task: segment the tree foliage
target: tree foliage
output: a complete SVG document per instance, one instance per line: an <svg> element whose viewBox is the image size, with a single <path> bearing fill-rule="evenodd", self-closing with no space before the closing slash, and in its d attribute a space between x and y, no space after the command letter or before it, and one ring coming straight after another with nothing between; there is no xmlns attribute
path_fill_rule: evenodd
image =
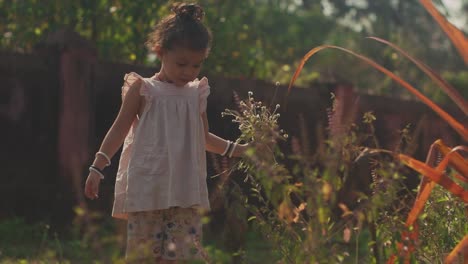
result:
<svg viewBox="0 0 468 264"><path fill-rule="evenodd" d="M357 1L325 0L328 4L328 13L341 24L360 32L361 37L353 43L347 43L342 40L332 43L337 45L363 51L368 56L376 59L384 66L406 79L417 80L414 84L426 94L440 102L447 102L445 98L424 75L421 71L417 70L408 60L404 59L391 49L362 38L362 36L376 36L390 41L401 47L410 54L420 59L433 68L447 76L454 77L450 81L462 91L459 76L463 76L465 67L463 60L455 50L450 41L434 20L418 1L395 0L391 1L377 1L363 0ZM389 79L379 75L362 74L362 67L357 66L352 73L347 71L347 76L353 76L352 82L364 87L371 92L407 96L409 95L393 85ZM450 18L450 13L444 5L444 1L434 0L434 2L446 16ZM460 4L466 8L468 4L467 0L460 0ZM349 65L350 61L339 61L345 64Z"/></svg>
<svg viewBox="0 0 468 264"><path fill-rule="evenodd" d="M417 1L386 0L372 1L368 0L356 1L326 0L319 1L305 0L248 0L244 1L228 0L199 0L206 12L206 23L214 33L214 44L211 54L204 67L205 73L240 78L255 78L276 82L287 83L300 59L310 48L323 44L334 44L362 52L378 60L385 66L406 78L420 81L419 87L435 97L440 96L421 73L411 67L393 51L366 40L365 36L376 36L392 41L434 68L455 78L454 83L460 83L464 65L442 32ZM48 34L62 28L68 28L74 30L94 43L101 59L115 61L156 66L155 56L150 55L144 44L155 23L168 13L171 1L161 0L64 0L0 0L0 49L12 50L18 52L31 52L37 44L44 40ZM308 65L297 83L302 86L317 81L332 82L344 80L370 92L401 95L401 89L393 89L391 81L378 74L369 74L367 66L358 63L352 58L331 53L324 53ZM405 69L401 73L396 69Z"/></svg>
<svg viewBox="0 0 468 264"><path fill-rule="evenodd" d="M222 74L226 76L271 79L287 74L292 70L294 60L300 58L310 47L320 44L334 25L332 20L324 16L319 5L311 5L306 11L300 11L300 5L292 1L265 1L259 0L235 1L199 0L206 13L206 22L214 34L214 47L204 69L208 73ZM44 1L34 0L21 0L6 1L0 0L0 32L3 36L0 44L0 48L22 52L31 52L36 44L44 40L48 33L65 27L76 31L96 45L99 56L105 60L154 65L154 56L149 56L144 44L149 33L158 20L169 13L170 1L162 1L94 0L67 1L49 0Z"/></svg>

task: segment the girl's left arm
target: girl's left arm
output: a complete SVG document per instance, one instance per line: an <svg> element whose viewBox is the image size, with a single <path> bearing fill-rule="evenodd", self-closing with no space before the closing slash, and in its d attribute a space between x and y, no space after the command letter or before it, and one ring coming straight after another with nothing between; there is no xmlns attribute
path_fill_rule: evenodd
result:
<svg viewBox="0 0 468 264"><path fill-rule="evenodd" d="M210 152L218 154L222 154L226 148L228 143L228 141L217 136L216 135L209 132L209 126L206 112L202 112L202 116L204 127L206 146L206 150ZM232 155L234 157L239 157L243 155L246 150L248 146L248 144L237 144L237 146L234 151Z"/></svg>

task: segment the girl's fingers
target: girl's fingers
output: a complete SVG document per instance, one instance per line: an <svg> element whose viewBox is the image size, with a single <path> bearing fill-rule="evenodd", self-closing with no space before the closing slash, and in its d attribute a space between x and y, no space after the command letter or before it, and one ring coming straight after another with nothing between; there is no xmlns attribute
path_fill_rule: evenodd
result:
<svg viewBox="0 0 468 264"><path fill-rule="evenodd" d="M92 199L93 197L91 189L91 185L88 181L85 186L85 194L87 198Z"/></svg>
<svg viewBox="0 0 468 264"><path fill-rule="evenodd" d="M97 199L98 197L99 182L93 182L92 187L92 195L93 199Z"/></svg>
<svg viewBox="0 0 468 264"><path fill-rule="evenodd" d="M96 184L93 189L93 198L96 199L98 198L98 188Z"/></svg>
<svg viewBox="0 0 468 264"><path fill-rule="evenodd" d="M86 197L89 198L89 184L87 180L86 182L84 192Z"/></svg>
<svg viewBox="0 0 468 264"><path fill-rule="evenodd" d="M85 185L85 196L90 199L92 200L98 198L98 184L100 184L93 181L89 177Z"/></svg>

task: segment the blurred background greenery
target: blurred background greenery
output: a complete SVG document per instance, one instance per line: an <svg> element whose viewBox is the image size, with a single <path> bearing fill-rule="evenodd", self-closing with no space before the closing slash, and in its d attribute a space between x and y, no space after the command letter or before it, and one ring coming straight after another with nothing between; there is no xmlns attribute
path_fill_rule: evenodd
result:
<svg viewBox="0 0 468 264"><path fill-rule="evenodd" d="M448 103L447 98L415 67L409 66L409 62L390 49L365 38L369 36L376 36L393 42L440 73L460 91L467 95L468 74L462 59L456 53L452 45L436 23L416 0L373 1L367 0L222 0L199 0L206 12L205 21L214 33L214 45L210 56L204 67L205 74L237 78L259 79L287 84L301 57L310 49L321 44L339 45L366 54L405 79L411 80L425 94L441 103ZM37 44L44 40L48 33L63 28L73 29L94 43L102 60L157 66L159 61L144 46L148 34L155 23L169 12L171 1L151 0L65 0L0 0L0 49L24 53L32 52ZM354 84L361 92L399 97L409 97L408 93L393 84L390 79L372 70L366 65L338 52L327 51L307 64L297 84L305 87L312 83L345 81ZM453 23L466 32L468 28L468 0L434 0L440 11Z"/></svg>

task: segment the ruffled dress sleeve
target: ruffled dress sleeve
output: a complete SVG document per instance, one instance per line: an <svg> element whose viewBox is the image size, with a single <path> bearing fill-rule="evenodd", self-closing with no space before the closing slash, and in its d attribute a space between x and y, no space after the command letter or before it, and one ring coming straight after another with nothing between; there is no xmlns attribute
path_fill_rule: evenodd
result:
<svg viewBox="0 0 468 264"><path fill-rule="evenodd" d="M198 85L199 97L199 107L200 113L206 112L207 104L207 99L210 93L210 87L208 81L209 80L205 77L203 77L200 81Z"/></svg>
<svg viewBox="0 0 468 264"><path fill-rule="evenodd" d="M140 95L144 96L148 99L150 96L149 89L144 78L138 74L134 72L130 72L130 73L124 75L124 83L122 87L122 99L123 101L129 89L137 79L141 79L142 80L142 84L140 88Z"/></svg>

